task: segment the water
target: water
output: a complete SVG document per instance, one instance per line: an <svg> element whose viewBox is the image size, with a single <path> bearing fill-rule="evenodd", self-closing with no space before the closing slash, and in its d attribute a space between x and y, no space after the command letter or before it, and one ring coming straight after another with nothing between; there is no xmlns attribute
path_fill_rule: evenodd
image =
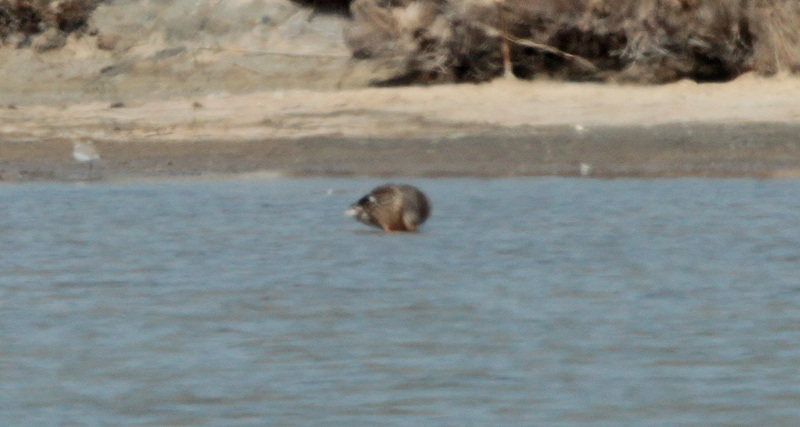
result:
<svg viewBox="0 0 800 427"><path fill-rule="evenodd" d="M433 202L433 216L421 234L384 234L344 217L343 210L379 181L323 179L309 180L172 181L89 185L0 185L0 424L11 426L351 426L798 426L800 417L800 181L707 180L609 181L555 179L410 181L424 188Z"/></svg>

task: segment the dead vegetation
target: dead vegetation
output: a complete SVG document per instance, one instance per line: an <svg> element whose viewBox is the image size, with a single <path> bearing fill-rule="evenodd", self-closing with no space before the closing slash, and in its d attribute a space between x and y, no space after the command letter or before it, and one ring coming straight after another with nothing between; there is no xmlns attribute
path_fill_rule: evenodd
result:
<svg viewBox="0 0 800 427"><path fill-rule="evenodd" d="M328 13L347 14L349 8L350 0L290 0L302 6L311 7L316 11L320 13Z"/></svg>
<svg viewBox="0 0 800 427"><path fill-rule="evenodd" d="M16 47L24 47L30 43L30 37L34 35L47 32L54 33L64 36L69 33L85 31L88 27L88 20L94 9L104 0L0 0L0 40L5 44L12 44Z"/></svg>
<svg viewBox="0 0 800 427"><path fill-rule="evenodd" d="M660 83L689 78L699 81L725 81L749 71L770 74L783 71L800 72L800 3L796 0L409 0L353 0L351 7L352 20L346 38L355 58L376 58L392 64L397 71L395 76L377 84L392 84L488 81L511 71L518 78L531 78L542 75L569 80L627 81L643 83ZM509 54L504 68L504 50Z"/></svg>

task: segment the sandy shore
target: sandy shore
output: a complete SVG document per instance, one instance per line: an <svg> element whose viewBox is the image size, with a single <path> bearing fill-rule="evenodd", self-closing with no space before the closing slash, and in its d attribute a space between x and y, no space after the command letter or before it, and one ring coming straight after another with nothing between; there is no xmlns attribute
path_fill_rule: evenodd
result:
<svg viewBox="0 0 800 427"><path fill-rule="evenodd" d="M581 162L592 166L590 175L600 177L736 176L765 178L800 176L800 79L784 78L765 79L748 76L726 84L699 84L688 82L653 87L539 82L500 82L478 85L343 90L337 91L275 90L241 94L222 93L162 100L154 97L128 97L113 107L107 102L74 102L20 103L0 108L0 177L6 181L110 179L272 171L288 175L353 176L511 176L578 175ZM88 165L75 162L71 155L73 141L93 141L102 158L89 174Z"/></svg>

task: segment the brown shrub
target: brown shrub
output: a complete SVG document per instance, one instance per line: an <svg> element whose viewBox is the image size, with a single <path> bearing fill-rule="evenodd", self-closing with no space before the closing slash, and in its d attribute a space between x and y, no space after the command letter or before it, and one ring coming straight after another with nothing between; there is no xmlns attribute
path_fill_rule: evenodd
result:
<svg viewBox="0 0 800 427"><path fill-rule="evenodd" d="M316 11L323 13L338 13L347 14L350 2L350 0L290 0L303 6L312 7Z"/></svg>
<svg viewBox="0 0 800 427"><path fill-rule="evenodd" d="M41 25L43 19L42 7L35 7L32 2L23 0L0 0L0 37L4 38L14 33L31 34L42 31Z"/></svg>
<svg viewBox="0 0 800 427"><path fill-rule="evenodd" d="M53 3L56 5L50 9L54 17L56 25L59 30L67 33L86 30L90 16L99 4L101 0L63 0Z"/></svg>
<svg viewBox="0 0 800 427"><path fill-rule="evenodd" d="M14 34L25 36L41 33L49 29L54 28L64 33L68 33L85 30L91 14L103 0L59 0L55 1L39 0L0 0L0 41Z"/></svg>
<svg viewBox="0 0 800 427"><path fill-rule="evenodd" d="M702 81L725 81L752 70L764 73L800 69L800 2L794 0L468 0L354 0L351 6L352 22L346 39L356 58L380 58L397 64L397 75L382 84L486 81L503 75L501 44L507 42L514 74L522 78L544 75L573 80L603 80L610 79L648 83L666 82L686 78Z"/></svg>

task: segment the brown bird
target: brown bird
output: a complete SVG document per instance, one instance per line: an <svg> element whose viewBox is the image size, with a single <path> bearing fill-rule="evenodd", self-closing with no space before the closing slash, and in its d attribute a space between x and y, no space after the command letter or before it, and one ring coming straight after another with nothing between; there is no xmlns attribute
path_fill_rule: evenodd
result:
<svg viewBox="0 0 800 427"><path fill-rule="evenodd" d="M346 213L364 224L380 228L387 232L396 231L406 231L415 232L429 218L431 209L427 197L418 189L410 185L394 184L387 184L375 188L368 194L350 206Z"/></svg>

